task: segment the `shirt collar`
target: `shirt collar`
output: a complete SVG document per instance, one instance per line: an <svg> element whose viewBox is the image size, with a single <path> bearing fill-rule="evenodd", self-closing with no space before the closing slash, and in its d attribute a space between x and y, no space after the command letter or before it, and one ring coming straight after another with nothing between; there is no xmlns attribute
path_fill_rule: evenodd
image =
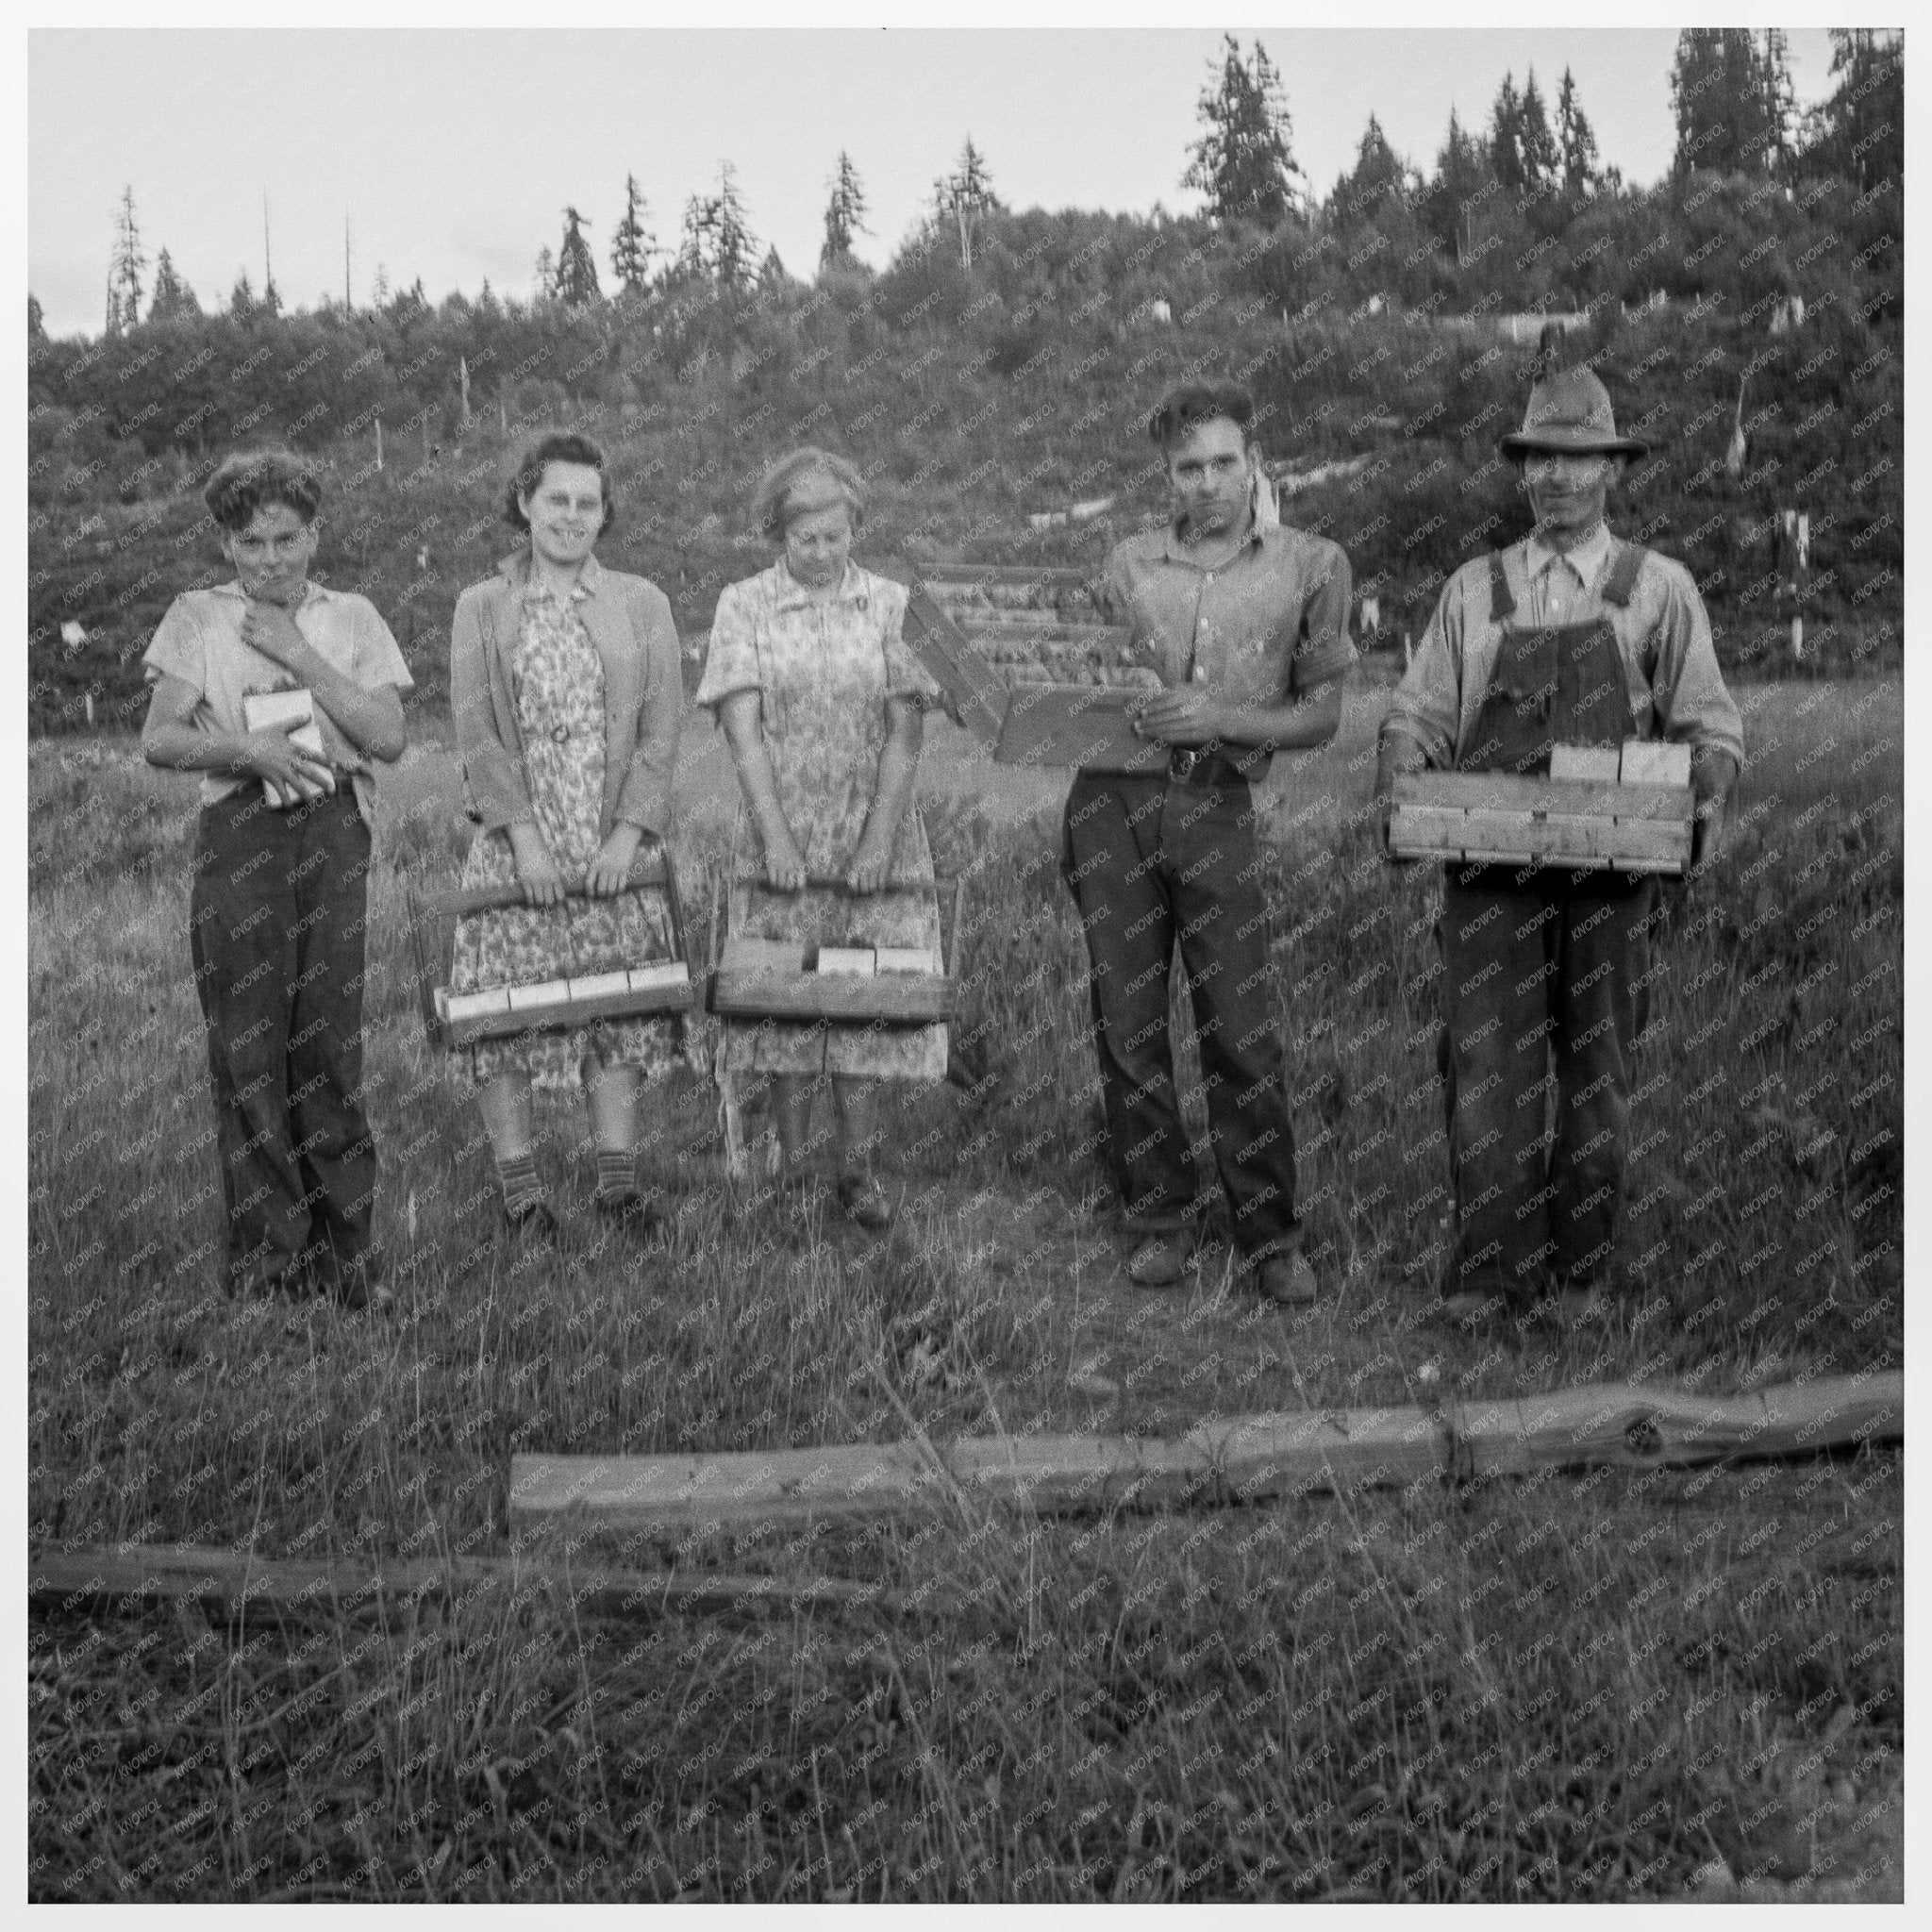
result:
<svg viewBox="0 0 1932 1932"><path fill-rule="evenodd" d="M1557 552L1539 535L1532 535L1525 542L1525 568L1532 582L1559 558L1572 568L1586 586L1597 581L1606 568L1612 541L1607 522L1600 522L1589 538L1566 553Z"/></svg>
<svg viewBox="0 0 1932 1932"><path fill-rule="evenodd" d="M1170 522L1166 529L1163 555L1167 559L1183 563L1196 569L1203 568L1192 556L1181 534L1181 519L1177 517ZM1262 545L1267 533L1258 521L1253 521L1245 541L1234 555L1241 556Z"/></svg>
<svg viewBox="0 0 1932 1932"><path fill-rule="evenodd" d="M239 579L212 587L213 594L246 602L247 595ZM308 578L305 582L303 598L298 609L315 598L325 598L332 594L326 587Z"/></svg>
<svg viewBox="0 0 1932 1932"><path fill-rule="evenodd" d="M533 580L529 549L525 546L499 559L498 571L513 588L526 592ZM594 553L586 558L575 591L586 596L597 595L605 572Z"/></svg>
<svg viewBox="0 0 1932 1932"><path fill-rule="evenodd" d="M804 608L813 601L811 589L797 583L781 556L774 565L775 583L774 608L781 610ZM843 574L831 601L854 603L863 608L868 599L863 581L864 575L848 557Z"/></svg>

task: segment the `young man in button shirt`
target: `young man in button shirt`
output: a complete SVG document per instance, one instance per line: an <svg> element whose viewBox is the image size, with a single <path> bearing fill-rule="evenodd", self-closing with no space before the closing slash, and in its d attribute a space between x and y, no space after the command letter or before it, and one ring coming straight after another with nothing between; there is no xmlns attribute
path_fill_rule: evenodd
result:
<svg viewBox="0 0 1932 1932"><path fill-rule="evenodd" d="M361 1100L362 1011L372 761L393 762L406 747L401 694L414 683L391 631L367 598L308 583L323 487L313 467L291 451L258 450L228 457L204 491L236 581L175 598L142 659L153 689L142 744L150 763L203 774L191 899L191 953L205 1022L227 1219L226 1287L235 1295L324 1289L353 1308L388 1300L372 1238L377 1158ZM248 729L246 697L298 687L308 690L324 756L318 760L291 740L290 728ZM294 802L277 809L267 788Z"/></svg>
<svg viewBox="0 0 1932 1932"><path fill-rule="evenodd" d="M1164 397L1148 425L1165 458L1175 512L1169 525L1125 540L1108 558L1101 593L1110 620L1132 627L1134 657L1158 674L1164 688L1136 707L1136 731L1170 750L1166 767L1142 776L1077 772L1066 805L1064 863L1088 942L1094 1036L1102 1076L1106 1152L1136 1245L1126 1270L1137 1285L1173 1286L1194 1262L1201 1203L1192 1154L1177 1106L1168 1029L1170 960L1178 937L1199 1037L1212 1143L1236 1249L1255 1288L1277 1303L1311 1301L1317 1285L1301 1249L1284 1047L1271 1007L1266 909L1250 786L1266 774L1273 753L1325 744L1339 726L1341 675L1356 658L1346 628L1352 578L1338 544L1256 518L1258 461L1250 392L1236 383L1188 383Z"/></svg>
<svg viewBox="0 0 1932 1932"><path fill-rule="evenodd" d="M1457 1215L1455 1247L1440 1278L1443 1313L1465 1322L1552 1299L1572 1319L1594 1313L1609 1287L1626 1162L1634 1051L1648 1016L1649 937L1658 889L1652 875L1454 863L1445 868L1441 926L1445 1022L1439 1046ZM1377 791L1385 839L1394 776L1425 767L1548 774L1553 744L1616 746L1632 738L1688 743L1697 805L1691 872L1707 867L1722 839L1726 801L1744 757L1740 714L1722 678L1697 586L1683 564L1611 536L1605 520L1607 491L1645 443L1617 435L1610 397L1592 371L1576 367L1534 387L1522 430L1502 440L1504 453L1519 463L1537 525L1525 541L1461 567L1450 580L1381 728ZM1554 1059L1557 1121L1553 1147L1545 1132L1545 1090Z"/></svg>

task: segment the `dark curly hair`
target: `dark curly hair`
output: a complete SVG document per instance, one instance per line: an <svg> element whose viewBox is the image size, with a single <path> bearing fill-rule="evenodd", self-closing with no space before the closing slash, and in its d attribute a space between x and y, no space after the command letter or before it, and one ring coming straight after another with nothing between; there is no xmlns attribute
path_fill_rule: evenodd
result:
<svg viewBox="0 0 1932 1932"><path fill-rule="evenodd" d="M247 528L260 510L278 505L288 508L306 524L314 522L323 499L323 483L310 460L286 448L271 447L231 453L218 467L204 490L204 500L214 522L224 530L236 534Z"/></svg>
<svg viewBox="0 0 1932 1932"><path fill-rule="evenodd" d="M1241 429L1245 443L1249 440L1256 411L1253 394L1244 385L1231 381L1196 381L1180 384L1164 394L1149 420L1148 432L1151 440L1164 450L1184 439L1190 431L1202 423L1225 417Z"/></svg>
<svg viewBox="0 0 1932 1932"><path fill-rule="evenodd" d="M573 432L556 431L545 434L521 453L516 470L506 488L505 519L519 531L528 532L529 525L519 499L533 494L541 485L547 466L556 461L592 467L598 472L602 487L604 508L600 533L608 529L616 514L616 505L604 450L588 437Z"/></svg>

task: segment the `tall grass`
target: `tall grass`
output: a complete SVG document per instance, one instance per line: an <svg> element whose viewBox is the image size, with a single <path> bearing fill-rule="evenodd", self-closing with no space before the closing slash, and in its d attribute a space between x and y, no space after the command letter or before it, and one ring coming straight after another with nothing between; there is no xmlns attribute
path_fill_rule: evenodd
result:
<svg viewBox="0 0 1932 1932"><path fill-rule="evenodd" d="M36 749L31 766L29 1511L34 1541L198 1541L280 1555L471 1555L504 1549L509 1452L765 1448L992 1429L1177 1430L1208 1414L1412 1399L1424 1362L1457 1394L1666 1376L1715 1391L1897 1361L1902 1329L1902 720L1896 685L1750 691L1753 759L1718 879L1674 899L1641 1080L1628 1242L1637 1292L1607 1325L1460 1337L1429 1324L1424 1267L1447 1203L1433 1067L1431 881L1381 865L1357 817L1381 694L1353 693L1338 743L1286 773L1267 801L1279 1017L1290 1039L1310 1250L1329 1292L1293 1318L1246 1300L1219 1256L1182 1295L1140 1297L1117 1277L1076 928L1057 874L1054 826L935 812L941 863L971 869L962 1027L999 1077L989 1096L943 1089L894 1102L888 1169L902 1212L883 1238L724 1184L709 1090L684 1075L655 1091L644 1159L678 1208L662 1243L632 1249L592 1230L582 1115L557 1113L543 1160L569 1210L558 1253L520 1258L496 1241L487 1148L421 1038L401 926L403 878L447 878L461 841L436 818L385 824L372 895L369 1068L400 1311L393 1322L224 1300L214 1286L221 1208L185 937L187 794L133 760ZM1749 1474L1610 1476L1146 1520L953 1519L914 1525L606 1543L626 1560L888 1576L904 1612L596 1624L542 1596L214 1625L189 1610L103 1627L49 1615L31 1653L37 1896L1618 1897L1673 1890L1720 1857L1734 1880L1835 1882L1811 1861L1882 1843L1899 1742L1898 1465L1863 1458ZM695 907L724 850L708 823L683 854Z"/></svg>

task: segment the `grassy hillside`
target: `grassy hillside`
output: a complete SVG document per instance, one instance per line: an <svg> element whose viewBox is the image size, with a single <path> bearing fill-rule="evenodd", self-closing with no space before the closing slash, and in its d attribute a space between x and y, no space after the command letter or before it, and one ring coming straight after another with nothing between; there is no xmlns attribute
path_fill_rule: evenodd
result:
<svg viewBox="0 0 1932 1932"><path fill-rule="evenodd" d="M1533 352L1499 332L1500 289L1468 289L1351 306L1327 250L1173 222L1035 212L993 219L970 274L942 247L908 247L889 271L726 294L703 288L591 309L404 300L376 315L225 316L149 325L100 342L40 344L30 360L29 710L37 729L75 729L92 690L98 718L124 722L141 704L137 658L170 596L221 570L198 485L231 442L283 434L322 457L334 485L318 575L375 597L405 644L426 698L441 687L448 614L458 592L508 546L497 508L511 449L533 429L562 421L588 427L612 449L624 511L606 556L665 585L687 630L705 627L719 587L766 560L743 530L755 478L784 447L813 439L851 454L875 492L862 551L873 559L1097 560L1109 541L1161 511L1161 473L1141 425L1161 386L1191 370L1240 373L1257 389L1269 457L1295 466L1367 455L1367 468L1293 498L1291 518L1337 537L1394 632L1421 627L1442 576L1467 555L1520 533L1524 509L1494 438L1520 419ZM1586 215L1611 241L1543 298L1597 303L1571 352L1594 354L1626 424L1641 424L1657 452L1629 480L1621 525L1689 561L1704 587L1730 662L1774 661L1785 613L1775 606L1771 517L1787 505L1811 512L1813 661L1871 664L1897 654L1903 557L1901 307L1888 258L1845 260L1855 227L1832 231L1833 202L1768 207L1731 189L1656 222L1679 242L1726 208L1730 219L1689 282L1641 259L1621 282L1598 282L1602 264L1633 246L1647 201ZM1076 530L1031 533L1026 514L1111 494L1111 515ZM1724 468L1742 378L1750 461L1739 478ZM1809 290L1801 328L1766 333L1785 287ZM1678 293L1660 309L1623 312L1654 277ZM70 619L90 634L78 648L59 641Z"/></svg>

